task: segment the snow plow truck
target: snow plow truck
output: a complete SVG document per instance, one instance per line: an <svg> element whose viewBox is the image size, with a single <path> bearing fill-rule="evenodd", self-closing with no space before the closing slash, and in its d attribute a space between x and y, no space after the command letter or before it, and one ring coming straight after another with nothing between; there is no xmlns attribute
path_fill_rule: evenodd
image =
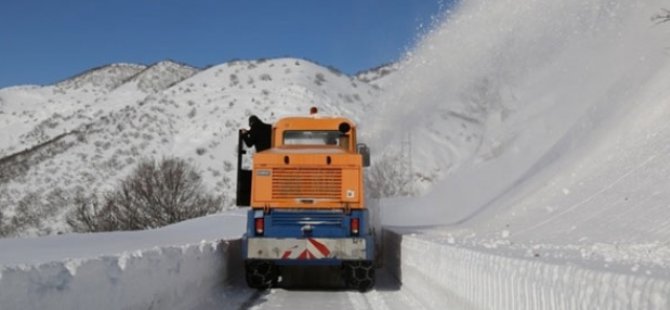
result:
<svg viewBox="0 0 670 310"><path fill-rule="evenodd" d="M247 215L247 229L242 241L242 248L247 284L255 289L266 289L277 285L283 266L340 266L343 281L348 288L366 291L373 287L375 282L374 255L374 237L369 222L369 214L364 203L363 168L369 166L370 154L366 144L357 144L356 127L351 120L341 117L319 116L313 107L310 115L282 118L272 125L271 148L250 155L243 141L244 130L240 130L238 150L237 206L250 206ZM251 163L245 163L244 155L251 158Z"/></svg>

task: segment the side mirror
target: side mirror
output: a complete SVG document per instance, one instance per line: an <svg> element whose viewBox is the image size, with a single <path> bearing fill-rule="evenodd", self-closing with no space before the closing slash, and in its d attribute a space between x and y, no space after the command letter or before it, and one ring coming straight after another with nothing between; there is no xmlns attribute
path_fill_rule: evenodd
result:
<svg viewBox="0 0 670 310"><path fill-rule="evenodd" d="M370 165L370 151L367 145L362 143L358 143L360 144L357 144L357 152L362 155L362 163L363 167L369 167Z"/></svg>

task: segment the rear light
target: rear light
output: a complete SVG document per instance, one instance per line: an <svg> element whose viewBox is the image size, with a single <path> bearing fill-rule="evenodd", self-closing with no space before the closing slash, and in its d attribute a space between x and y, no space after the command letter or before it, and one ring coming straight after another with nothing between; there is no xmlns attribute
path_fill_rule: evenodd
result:
<svg viewBox="0 0 670 310"><path fill-rule="evenodd" d="M350 227L352 236L353 235L358 235L359 233L360 227L360 223L359 218L351 218Z"/></svg>
<svg viewBox="0 0 670 310"><path fill-rule="evenodd" d="M256 235L263 235L264 231L264 218L255 218L255 231Z"/></svg>

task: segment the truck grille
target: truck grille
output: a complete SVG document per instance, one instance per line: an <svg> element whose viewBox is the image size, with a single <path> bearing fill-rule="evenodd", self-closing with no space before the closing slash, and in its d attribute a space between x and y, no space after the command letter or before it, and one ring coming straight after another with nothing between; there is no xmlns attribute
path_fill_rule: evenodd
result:
<svg viewBox="0 0 670 310"><path fill-rule="evenodd" d="M324 211L308 211L302 210L299 212L274 210L271 215L271 226L302 226L308 224L315 226L324 226L341 227L343 224L344 215L342 212Z"/></svg>
<svg viewBox="0 0 670 310"><path fill-rule="evenodd" d="M299 198L308 199L312 198L317 199L340 199L342 176L341 169L307 168L273 168L272 189L272 199L294 199Z"/></svg>

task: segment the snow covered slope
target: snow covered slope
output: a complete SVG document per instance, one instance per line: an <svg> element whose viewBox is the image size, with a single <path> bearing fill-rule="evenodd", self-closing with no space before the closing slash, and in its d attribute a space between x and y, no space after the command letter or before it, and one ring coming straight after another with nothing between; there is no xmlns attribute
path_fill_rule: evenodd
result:
<svg viewBox="0 0 670 310"><path fill-rule="evenodd" d="M68 231L63 219L77 194L99 194L113 187L119 179L127 175L140 158L174 156L191 161L201 172L205 183L212 192L225 197L225 208L232 205L236 137L238 128L246 128L248 115L255 114L269 123L279 116L303 114L312 106L318 106L323 113L334 113L348 116L359 122L371 109L371 103L381 90L358 79L301 59L285 58L281 59L231 62L201 70L169 61L161 62L148 67L128 64L116 64L92 70L52 86L25 86L0 89L0 131L0 170L5 171L0 177L0 209L7 223L16 213L33 220L16 224L19 234L45 234Z"/></svg>
<svg viewBox="0 0 670 310"><path fill-rule="evenodd" d="M556 214L594 214L587 219L602 220L606 212L592 205L616 209L615 201L630 205L612 211L616 213L639 208L652 220L660 214L645 213L651 208L616 189L617 198L601 202L586 199L603 191L633 173L639 173L662 187L662 178L665 126L663 121L670 96L667 86L670 75L666 50L670 27L654 24L650 19L662 6L662 2L640 2L576 1L516 3L511 11L509 1L474 1L465 3L449 17L447 22L429 35L393 78L381 101L386 107L375 124L379 132L388 136L388 128L397 128L399 123L413 131L413 150L415 171L422 172L443 165L443 179L420 205L434 205L439 217L423 212L410 212L424 216L418 224L453 223L469 219L486 210L492 211L480 219L497 221L504 215L524 219L538 227L548 218L556 218ZM661 195L655 185L645 186L631 180L638 192L650 197ZM655 172L645 171L637 166L655 166ZM649 239L649 234L641 234L641 239ZM641 225L633 224L621 230Z"/></svg>
<svg viewBox="0 0 670 310"><path fill-rule="evenodd" d="M428 35L389 83L382 101L388 105L376 124L381 135L392 137L386 130L398 124L413 131L414 170L420 173L442 166L441 181L419 199L399 199L385 202L384 217L386 225L434 225L410 231L410 235L400 239L401 274L415 275L416 270L441 284L443 295L462 308L539 309L614 309L666 309L670 304L670 208L670 182L667 177L669 164L670 66L667 50L670 26L649 21L666 4L661 1L568 1L464 1L445 23ZM428 124L442 124L438 132Z"/></svg>
<svg viewBox="0 0 670 310"><path fill-rule="evenodd" d="M226 152L245 116L253 112L269 120L280 114L301 110L281 102L308 97L327 103L321 110L342 112L357 119L373 115L364 125L376 151L386 147L407 148L415 180L425 191L422 197L386 200L382 213L386 224L416 227L389 228L385 237L386 263L403 284L399 291L412 291L426 309L447 305L463 309L669 309L670 297L670 184L668 180L670 133L670 59L667 54L670 25L656 25L649 19L667 4L659 0L643 1L576 0L554 1L510 0L476 0L463 2L447 16L445 23L432 31L394 73L381 79L385 88L372 115L370 105L360 104L353 93L339 95L318 85L329 82L340 90L355 87L362 102L375 99L375 87L350 78L327 75L329 70L293 59L225 64L205 70L91 126L89 136L116 146L129 144L136 138L124 132L152 133L137 148L143 153L191 155L206 167L219 159L208 157ZM62 138L61 149L72 143L84 154L96 154L95 150L77 146L75 136ZM35 274L41 284L60 278L47 270ZM23 192L18 182L9 184L4 197ZM13 289L23 283L3 275L0 283ZM134 151L122 148L115 161L125 163ZM276 87L277 75L291 75L291 81ZM0 91L0 98L11 98L6 92L31 90L25 87ZM220 178L209 174L210 182L226 184L223 172ZM211 119L231 115L230 124ZM11 144L30 140L2 137ZM25 295L5 299L11 302L27 300ZM27 175L25 185L40 179ZM298 74L303 65L313 68ZM199 147L204 147L201 155L193 155Z"/></svg>

